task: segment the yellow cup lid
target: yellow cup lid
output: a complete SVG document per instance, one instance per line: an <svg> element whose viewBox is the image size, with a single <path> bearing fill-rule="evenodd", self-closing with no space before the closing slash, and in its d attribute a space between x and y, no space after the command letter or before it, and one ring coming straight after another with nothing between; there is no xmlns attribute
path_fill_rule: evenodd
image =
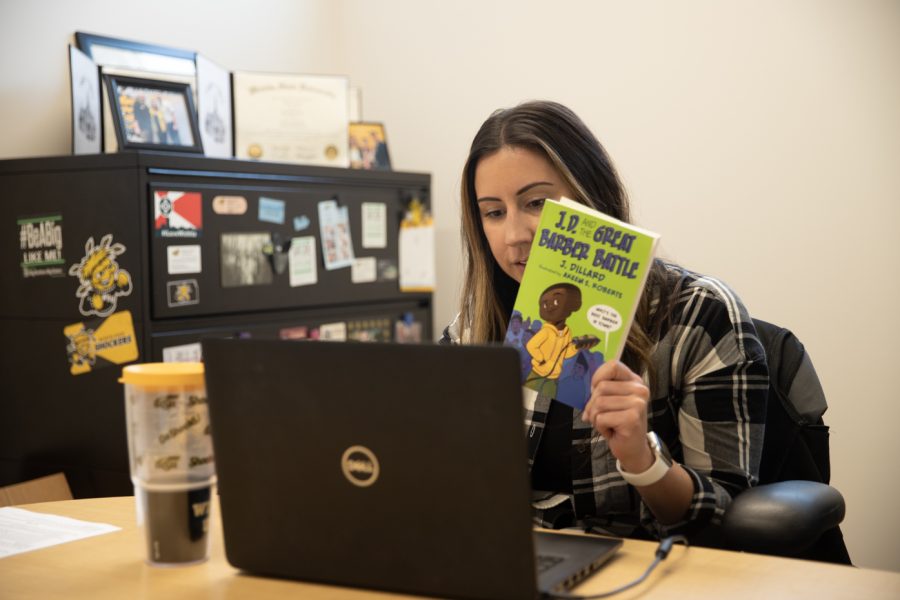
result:
<svg viewBox="0 0 900 600"><path fill-rule="evenodd" d="M204 364L199 362L172 362L170 363L146 363L129 365L123 368L122 376L119 380L120 383L132 385L157 387L164 386L204 386Z"/></svg>

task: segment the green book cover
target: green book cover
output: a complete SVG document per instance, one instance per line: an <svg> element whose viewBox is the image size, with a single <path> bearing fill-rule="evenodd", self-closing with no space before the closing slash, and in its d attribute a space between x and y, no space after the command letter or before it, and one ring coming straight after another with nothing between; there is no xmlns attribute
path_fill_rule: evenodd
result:
<svg viewBox="0 0 900 600"><path fill-rule="evenodd" d="M608 360L619 360L652 262L659 235L605 215L589 207L564 198L559 201L547 200L544 205L506 334L505 344L517 348L522 358L522 382L526 387L582 410L589 396L591 376L598 367Z"/></svg>

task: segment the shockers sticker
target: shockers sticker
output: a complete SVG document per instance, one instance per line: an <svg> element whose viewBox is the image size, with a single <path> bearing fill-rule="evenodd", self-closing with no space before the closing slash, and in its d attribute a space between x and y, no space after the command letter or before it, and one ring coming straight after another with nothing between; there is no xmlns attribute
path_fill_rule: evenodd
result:
<svg viewBox="0 0 900 600"><path fill-rule="evenodd" d="M104 319L96 319L70 325L64 328L63 332L68 341L66 349L72 375L80 375L101 367L121 364L137 360L139 355L131 313L127 311L120 311Z"/></svg>
<svg viewBox="0 0 900 600"><path fill-rule="evenodd" d="M132 291L132 282L130 274L120 267L116 259L126 251L126 247L120 243L112 244L113 234L106 234L95 246L94 237L89 238L85 245L85 255L80 262L70 266L69 275L78 277L80 283L75 296L80 299L79 310L84 317L93 315L104 317L113 313L116 309L119 296L129 296Z"/></svg>

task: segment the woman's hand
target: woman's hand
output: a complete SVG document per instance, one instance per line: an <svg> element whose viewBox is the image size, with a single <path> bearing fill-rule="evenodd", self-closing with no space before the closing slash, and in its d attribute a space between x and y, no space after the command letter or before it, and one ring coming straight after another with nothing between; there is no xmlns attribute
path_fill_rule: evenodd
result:
<svg viewBox="0 0 900 600"><path fill-rule="evenodd" d="M606 440L611 452L619 461L623 469L630 473L641 473L653 465L654 457L647 440L647 407L649 400L649 390L640 377L619 361L611 361L603 364L595 372L591 381L591 395L582 414L582 420L591 424Z"/></svg>

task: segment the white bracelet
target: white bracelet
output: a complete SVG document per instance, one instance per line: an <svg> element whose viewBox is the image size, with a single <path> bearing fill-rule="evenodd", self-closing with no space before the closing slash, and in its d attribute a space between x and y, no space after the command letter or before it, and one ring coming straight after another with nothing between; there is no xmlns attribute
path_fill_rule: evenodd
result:
<svg viewBox="0 0 900 600"><path fill-rule="evenodd" d="M664 477L671 467L671 463L667 461L661 448L661 443L655 433L648 432L647 437L655 457L654 463L646 470L640 473L631 473L624 471L618 459L616 461L616 468L625 481L634 486L641 487L648 486L658 482Z"/></svg>

